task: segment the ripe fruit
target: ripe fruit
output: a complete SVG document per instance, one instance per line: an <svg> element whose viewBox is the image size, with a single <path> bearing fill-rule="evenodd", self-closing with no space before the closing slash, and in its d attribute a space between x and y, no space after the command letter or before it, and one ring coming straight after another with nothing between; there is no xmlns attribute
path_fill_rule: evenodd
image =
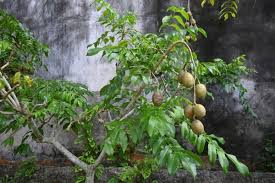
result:
<svg viewBox="0 0 275 183"><path fill-rule="evenodd" d="M199 120L194 120L191 125L191 127L194 133L198 135L204 132L204 127L201 121Z"/></svg>
<svg viewBox="0 0 275 183"><path fill-rule="evenodd" d="M193 111L193 106L189 105L187 105L184 109L184 114L187 118L192 119L193 119L193 114L194 116Z"/></svg>
<svg viewBox="0 0 275 183"><path fill-rule="evenodd" d="M206 114L206 110L203 105L199 104L196 104L193 109L193 110L195 117L197 117L199 119L203 118Z"/></svg>
<svg viewBox="0 0 275 183"><path fill-rule="evenodd" d="M162 93L158 92L154 92L153 96L152 97L153 104L156 106L160 106L161 105L163 101L163 97Z"/></svg>
<svg viewBox="0 0 275 183"><path fill-rule="evenodd" d="M205 85L203 84L197 84L195 88L196 92L196 97L201 98L205 98L206 94L207 94L207 90Z"/></svg>
<svg viewBox="0 0 275 183"><path fill-rule="evenodd" d="M179 78L181 85L182 83L185 87L189 87L188 88L193 86L195 82L195 80L191 73L190 73L186 71L181 71L179 74Z"/></svg>

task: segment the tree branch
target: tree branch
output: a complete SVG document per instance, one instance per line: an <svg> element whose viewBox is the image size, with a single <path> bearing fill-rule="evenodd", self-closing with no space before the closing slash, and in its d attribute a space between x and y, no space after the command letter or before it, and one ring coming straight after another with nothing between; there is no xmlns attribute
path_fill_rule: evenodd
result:
<svg viewBox="0 0 275 183"><path fill-rule="evenodd" d="M0 111L0 114L5 115L13 115L17 113L14 112L10 112L4 111Z"/></svg>
<svg viewBox="0 0 275 183"><path fill-rule="evenodd" d="M60 143L55 139L56 138L50 137L51 138L44 137L43 141L49 143L53 144L58 150L72 162L81 168L86 172L88 171L88 165L82 161L77 157L73 154Z"/></svg>
<svg viewBox="0 0 275 183"><path fill-rule="evenodd" d="M8 94L9 96L16 88L20 86L18 83L17 85L16 85L8 91L6 93L3 97L4 100L7 96L8 98Z"/></svg>
<svg viewBox="0 0 275 183"><path fill-rule="evenodd" d="M46 106L47 104L47 100L44 101L44 102L40 104L36 104L33 108L31 112L33 112L36 108Z"/></svg>
<svg viewBox="0 0 275 183"><path fill-rule="evenodd" d="M92 166L92 168L94 171L97 167L102 161L105 157L106 155L105 151L102 150L95 162Z"/></svg>

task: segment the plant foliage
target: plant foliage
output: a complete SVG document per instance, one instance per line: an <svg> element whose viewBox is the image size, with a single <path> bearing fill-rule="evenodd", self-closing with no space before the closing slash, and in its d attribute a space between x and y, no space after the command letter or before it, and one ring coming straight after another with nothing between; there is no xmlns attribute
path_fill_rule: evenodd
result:
<svg viewBox="0 0 275 183"><path fill-rule="evenodd" d="M219 17L220 19L224 18L222 19L226 20L230 18L235 18L237 16L238 10L239 0L222 0L220 8ZM211 4L209 5L214 6L216 2L216 0L201 0L201 6L204 7L206 3L207 4Z"/></svg>

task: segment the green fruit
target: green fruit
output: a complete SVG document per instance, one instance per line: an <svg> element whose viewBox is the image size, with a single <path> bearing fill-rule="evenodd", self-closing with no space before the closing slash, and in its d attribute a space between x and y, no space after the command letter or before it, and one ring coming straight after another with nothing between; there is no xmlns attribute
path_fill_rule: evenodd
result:
<svg viewBox="0 0 275 183"><path fill-rule="evenodd" d="M200 119L204 117L206 114L206 110L204 106L200 104L196 104L193 109L194 114L196 118Z"/></svg>
<svg viewBox="0 0 275 183"><path fill-rule="evenodd" d="M205 98L206 94L207 94L207 90L205 85L203 84L197 84L195 88L196 93L196 97L201 98Z"/></svg>
<svg viewBox="0 0 275 183"><path fill-rule="evenodd" d="M191 125L191 129L192 129L194 133L198 135L203 133L204 131L204 126L200 120L194 120Z"/></svg>

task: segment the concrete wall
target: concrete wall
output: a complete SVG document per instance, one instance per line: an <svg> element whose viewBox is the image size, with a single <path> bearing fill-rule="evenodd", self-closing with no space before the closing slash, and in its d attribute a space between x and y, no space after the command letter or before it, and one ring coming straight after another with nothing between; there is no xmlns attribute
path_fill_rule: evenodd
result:
<svg viewBox="0 0 275 183"><path fill-rule="evenodd" d="M160 183L273 183L275 180L275 173L263 173L257 172L251 173L251 176L247 177L242 177L239 173L235 172L230 172L226 175L220 171L213 171L199 170L196 178L194 179L188 172L184 171L180 171L173 175L169 175L166 170L162 170L155 173L146 181L149 183L156 179ZM20 183L48 183L52 181L60 183L72 183L76 181L74 181L75 175L71 167L65 167L40 167L36 173L35 173L31 179L22 180L21 178ZM121 169L117 168L111 167L104 169L103 175L95 182L102 183L106 183L113 177L120 173ZM2 173L12 176L14 173L14 167L10 166L0 166L0 178Z"/></svg>

